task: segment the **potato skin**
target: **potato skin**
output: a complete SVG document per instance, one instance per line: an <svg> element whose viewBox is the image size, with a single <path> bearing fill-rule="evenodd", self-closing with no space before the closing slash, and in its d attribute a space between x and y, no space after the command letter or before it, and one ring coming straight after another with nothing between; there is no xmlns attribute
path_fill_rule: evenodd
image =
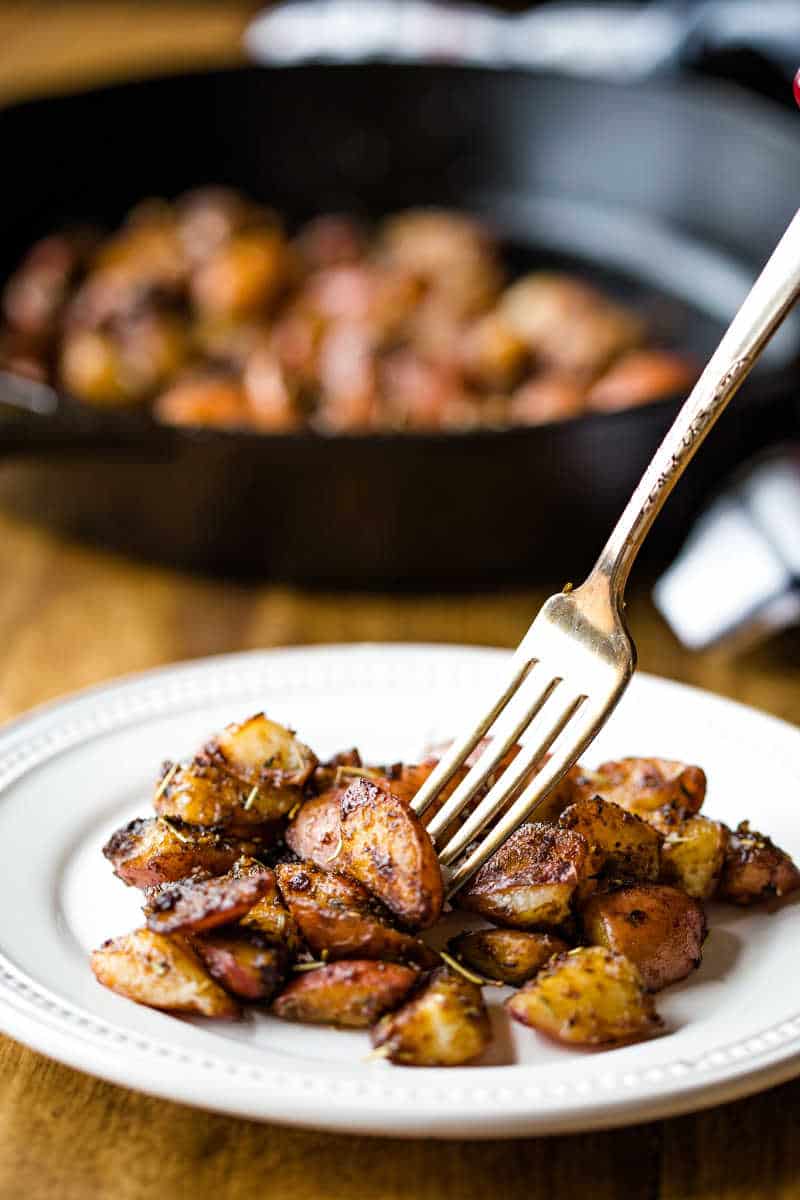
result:
<svg viewBox="0 0 800 1200"><path fill-rule="evenodd" d="M103 848L103 854L113 865L115 874L127 884L143 888L187 878L196 868L217 876L229 870L245 849L252 849L252 845L199 829L176 831L169 823L158 818L134 820L114 833Z"/></svg>
<svg viewBox="0 0 800 1200"><path fill-rule="evenodd" d="M460 908L477 912L494 923L524 929L542 926L558 926L570 916L572 900L577 888L588 878L589 850L586 840L580 833L535 822L522 825L456 896L454 902Z"/></svg>
<svg viewBox="0 0 800 1200"><path fill-rule="evenodd" d="M213 981L192 949L184 939L168 936L143 928L121 937L107 940L91 954L91 967L99 983L138 1003L174 1012L195 1013L214 1018L232 1018L239 1015L239 1005Z"/></svg>
<svg viewBox="0 0 800 1200"><path fill-rule="evenodd" d="M372 1034L373 1046L387 1048L389 1061L408 1066L456 1066L472 1061L483 1053L491 1039L490 1025L480 987L445 966L437 969L401 1009L384 1017L375 1027Z"/></svg>
<svg viewBox="0 0 800 1200"><path fill-rule="evenodd" d="M788 854L773 843L769 837L750 829L748 821L739 823L735 831L731 832L718 891L719 898L740 905L746 905L773 897L781 897L800 888L800 872Z"/></svg>
<svg viewBox="0 0 800 1200"><path fill-rule="evenodd" d="M700 965L703 944L707 931L705 913L700 903L677 888L656 884L629 885L618 890L593 896L581 913L584 932L590 942L627 957L637 968L647 989L656 991L684 978Z"/></svg>
<svg viewBox="0 0 800 1200"><path fill-rule="evenodd" d="M568 943L560 937L546 933L507 929L486 929L472 932L464 932L449 942L448 949L454 957L490 980L498 980L517 987L534 977L550 958L569 949Z"/></svg>
<svg viewBox="0 0 800 1200"><path fill-rule="evenodd" d="M297 864L278 864L275 872L282 897L312 953L317 956L325 954L328 959L365 958L409 962L429 967L438 963L438 956L419 940L392 927L389 914L362 885L342 874L323 870L308 860Z"/></svg>
<svg viewBox="0 0 800 1200"><path fill-rule="evenodd" d="M655 1010L651 996L645 989L639 972L629 960L602 947L583 947L556 957L533 979L506 1001L506 1007L513 1018L555 1040L569 1045L590 1047L619 1045L648 1037L659 1031L662 1023Z"/></svg>
<svg viewBox="0 0 800 1200"><path fill-rule="evenodd" d="M288 824L285 835L286 844L301 859L310 860L324 869L334 869L340 866L341 843L340 828L340 801L347 788L333 787L305 801L295 816Z"/></svg>
<svg viewBox="0 0 800 1200"><path fill-rule="evenodd" d="M675 884L689 895L701 901L714 895L724 866L730 833L725 825L701 815L687 814L685 810L676 810L673 805L652 813L647 819L664 835L661 857L661 878L663 882Z"/></svg>
<svg viewBox="0 0 800 1200"><path fill-rule="evenodd" d="M417 981L418 973L406 965L368 960L341 960L297 976L279 995L273 1005L273 1012L283 1019L305 1023L337 1025L348 1028L366 1028L387 1011L399 1005Z"/></svg>
<svg viewBox="0 0 800 1200"><path fill-rule="evenodd" d="M227 991L244 1001L268 1003L285 980L289 957L285 945L273 942L256 932L242 929L225 929L198 935L192 938L192 946L211 976Z"/></svg>
<svg viewBox="0 0 800 1200"><path fill-rule="evenodd" d="M248 931L262 935L267 941L284 945L290 957L296 956L305 946L300 932L294 919L284 904L279 891L275 872L254 859L243 856L233 867L232 874L237 877L254 874L262 878L264 889L262 895L240 920L240 925Z"/></svg>
<svg viewBox="0 0 800 1200"><path fill-rule="evenodd" d="M435 923L441 912L444 898L443 879L433 843L418 818L404 802L370 780L358 778L340 798L340 823L342 850L337 862L382 901L405 926L425 929Z"/></svg>
<svg viewBox="0 0 800 1200"><path fill-rule="evenodd" d="M559 819L559 827L582 834L590 847L590 874L595 875L602 871L615 878L654 881L659 877L661 836L653 827L636 815L628 812L615 803L597 797L580 799L564 810Z"/></svg>
<svg viewBox="0 0 800 1200"><path fill-rule="evenodd" d="M261 874L255 873L237 878L230 874L200 881L191 878L168 885L151 895L146 906L148 928L159 933L198 933L239 921L268 890L269 880L267 869Z"/></svg>
<svg viewBox="0 0 800 1200"><path fill-rule="evenodd" d="M598 795L605 800L613 802L630 812L643 816L668 804L674 804L693 813L701 808L706 792L706 777L702 768L675 761L656 758L628 757L602 763L594 772L580 766L569 773L569 784L574 801Z"/></svg>

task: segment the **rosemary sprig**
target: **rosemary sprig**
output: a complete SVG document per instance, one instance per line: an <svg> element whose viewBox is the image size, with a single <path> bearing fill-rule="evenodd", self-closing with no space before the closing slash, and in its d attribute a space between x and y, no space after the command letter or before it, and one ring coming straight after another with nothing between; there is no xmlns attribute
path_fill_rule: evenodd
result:
<svg viewBox="0 0 800 1200"><path fill-rule="evenodd" d="M504 987L502 981L490 979L482 976L466 967L456 959L445 951L440 950L439 954L443 961L451 968L471 982L483 986L489 986Z"/></svg>
<svg viewBox="0 0 800 1200"><path fill-rule="evenodd" d="M179 768L179 763L172 763L172 765L168 772L164 775L154 796L153 803L157 802L164 793L170 782Z"/></svg>
<svg viewBox="0 0 800 1200"><path fill-rule="evenodd" d="M328 964L322 961L310 961L312 962L295 963L292 968L293 971L297 973L302 973L312 971L323 967Z"/></svg>
<svg viewBox="0 0 800 1200"><path fill-rule="evenodd" d="M259 789L256 784L250 791L243 803L243 807L245 811L249 811L258 795Z"/></svg>

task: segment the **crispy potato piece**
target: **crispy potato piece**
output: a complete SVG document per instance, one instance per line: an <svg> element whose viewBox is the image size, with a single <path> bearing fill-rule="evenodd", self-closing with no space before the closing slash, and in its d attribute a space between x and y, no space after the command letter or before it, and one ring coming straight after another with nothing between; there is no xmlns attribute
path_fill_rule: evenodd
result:
<svg viewBox="0 0 800 1200"><path fill-rule="evenodd" d="M241 930L222 930L193 937L192 945L210 974L225 990L246 1001L269 1002L284 982L288 965L288 953L285 946L274 942L254 931Z"/></svg>
<svg viewBox="0 0 800 1200"><path fill-rule="evenodd" d="M282 793L271 788L248 787L216 763L199 756L186 766L168 762L164 764L154 800L154 808L159 815L176 819L194 826L224 829L233 835L245 836L269 827L283 816L297 799L292 791Z"/></svg>
<svg viewBox="0 0 800 1200"><path fill-rule="evenodd" d="M684 978L700 965L704 940L707 932L705 914L701 904L677 888L656 884L628 885L618 890L593 896L582 911L583 929L589 941L628 958L637 967L647 990L655 991Z"/></svg>
<svg viewBox="0 0 800 1200"><path fill-rule="evenodd" d="M470 883L457 894L454 902L461 908L477 912L494 923L525 929L540 926L557 926L569 916L574 892L588 877L589 847L581 833L537 823L528 823L521 826L481 869Z"/></svg>
<svg viewBox="0 0 800 1200"><path fill-rule="evenodd" d="M730 832L724 824L700 815L691 815L672 805L648 815L648 819L664 836L661 858L661 880L677 885L690 896L701 900L710 898L716 890L723 867Z"/></svg>
<svg viewBox="0 0 800 1200"><path fill-rule="evenodd" d="M497 929L487 929L471 932L464 932L449 942L448 949L458 961L462 961L488 979L497 980L515 986L520 986L535 976L544 965L553 955L562 953L569 949L568 943L561 938L547 933Z"/></svg>
<svg viewBox="0 0 800 1200"><path fill-rule="evenodd" d="M288 1020L318 1024L331 1024L349 1028L366 1028L385 1012L399 1005L417 981L418 972L402 964L361 960L342 960L305 973L294 979L277 998L272 1009L277 1016Z"/></svg>
<svg viewBox="0 0 800 1200"><path fill-rule="evenodd" d="M735 831L731 831L718 892L719 898L742 906L772 897L781 897L800 888L800 872L788 854L773 843L769 837L750 829L748 821L739 823Z"/></svg>
<svg viewBox="0 0 800 1200"><path fill-rule="evenodd" d="M340 801L347 788L334 787L304 802L294 818L288 824L285 835L286 844L299 858L310 860L324 869L333 869L339 866L342 847L340 831Z"/></svg>
<svg viewBox="0 0 800 1200"><path fill-rule="evenodd" d="M506 1001L506 1007L513 1018L560 1042L580 1046L605 1046L621 1044L649 1037L660 1030L662 1023L655 1010L651 995L646 991L637 968L626 958L601 947L577 948L555 958L532 980Z"/></svg>
<svg viewBox="0 0 800 1200"><path fill-rule="evenodd" d="M375 895L405 924L412 927L425 928L433 924L441 913L444 896L442 876L434 846L419 819L404 802L369 780L358 778L340 798L340 827L342 850L336 861Z"/></svg>
<svg viewBox="0 0 800 1200"><path fill-rule="evenodd" d="M230 724L206 746L206 750L213 760L219 762L246 786L282 791L288 788L300 790L306 783L317 764L317 758L308 747L297 739L292 731L259 713L239 724Z"/></svg>
<svg viewBox="0 0 800 1200"><path fill-rule="evenodd" d="M661 836L657 830L638 816L625 810L616 804L596 796L591 799L581 799L564 810L559 819L559 827L583 834L590 848L589 873L594 876L602 871L616 878L655 881L659 878Z"/></svg>
<svg viewBox="0 0 800 1200"><path fill-rule="evenodd" d="M651 758L628 757L620 760L604 762L596 771L589 771L579 766L569 773L569 783L573 802L596 795L642 817L669 804L675 804L693 813L701 808L706 792L706 777L702 768L670 760Z"/></svg>
<svg viewBox="0 0 800 1200"><path fill-rule="evenodd" d="M480 988L459 974L444 966L433 972L421 989L399 1010L382 1018L373 1031L372 1040L375 1047L387 1049L386 1057L396 1063L413 1066L456 1066L472 1061L484 1052L491 1039L490 1024Z"/></svg>
<svg viewBox="0 0 800 1200"><path fill-rule="evenodd" d="M389 914L361 884L339 873L325 871L309 860L296 864L278 864L275 872L282 897L311 951L316 955L326 955L328 959L368 958L410 962L429 967L438 963L438 956L418 939L393 928L389 921Z"/></svg>
<svg viewBox="0 0 800 1200"><path fill-rule="evenodd" d="M163 933L198 933L239 921L268 890L269 876L266 867L261 874L255 873L238 877L229 874L201 881L192 878L165 886L150 897L146 908L148 929Z"/></svg>
<svg viewBox="0 0 800 1200"><path fill-rule="evenodd" d="M188 1013L196 1013L213 1018L230 1018L238 1016L239 1008L235 1001L211 979L199 959L183 939L168 936L143 928L121 937L108 940L91 954L91 967L99 983L138 1003L165 1010Z"/></svg>
<svg viewBox="0 0 800 1200"><path fill-rule="evenodd" d="M232 874L237 877L254 874L262 879L265 889L261 897L242 918L240 923L243 928L261 935L269 941L282 943L291 957L295 956L306 947L296 923L284 904L279 891L275 872L254 859L244 856L233 867Z"/></svg>
<svg viewBox="0 0 800 1200"><path fill-rule="evenodd" d="M143 888L187 878L196 868L218 876L229 870L245 849L252 848L252 843L247 844L202 830L177 830L166 821L158 818L140 819L134 820L114 833L103 848L103 854L113 865L115 874L127 884Z"/></svg>

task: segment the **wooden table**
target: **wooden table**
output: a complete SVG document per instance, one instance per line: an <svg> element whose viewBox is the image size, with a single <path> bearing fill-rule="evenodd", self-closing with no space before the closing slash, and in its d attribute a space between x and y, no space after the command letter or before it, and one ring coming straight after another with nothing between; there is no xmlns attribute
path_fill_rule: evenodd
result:
<svg viewBox="0 0 800 1200"><path fill-rule="evenodd" d="M624 1131L570 1138L484 1143L406 1143L294 1131L202 1113L110 1086L49 1061L7 1039L0 1039L0 1197L57 1200L131 1199L146 1196L224 1200L252 1196L304 1200L356 1196L369 1200L456 1198L624 1197L628 1200L800 1196L800 1080L754 1098L693 1116ZM545 591L447 596L336 595L265 586L237 586L183 576L69 544L0 515L0 718L94 681L174 660L243 648L359 640L429 640L514 646ZM0 98L76 81L72 47L80 43L82 72L96 77L171 63L233 59L248 4L16 4L0 7ZM642 592L632 596L630 614L644 669L712 688L800 723L800 637L796 632L737 659L690 655L679 649Z"/></svg>

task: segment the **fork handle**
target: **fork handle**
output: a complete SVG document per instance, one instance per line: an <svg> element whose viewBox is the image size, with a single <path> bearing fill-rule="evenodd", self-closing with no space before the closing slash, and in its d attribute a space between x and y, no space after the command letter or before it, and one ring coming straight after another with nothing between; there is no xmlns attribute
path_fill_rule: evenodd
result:
<svg viewBox="0 0 800 1200"><path fill-rule="evenodd" d="M657 515L699 447L750 371L764 347L800 295L800 214L798 210L743 303L651 461L615 527L591 575L605 577L616 601L620 602L632 564Z"/></svg>

